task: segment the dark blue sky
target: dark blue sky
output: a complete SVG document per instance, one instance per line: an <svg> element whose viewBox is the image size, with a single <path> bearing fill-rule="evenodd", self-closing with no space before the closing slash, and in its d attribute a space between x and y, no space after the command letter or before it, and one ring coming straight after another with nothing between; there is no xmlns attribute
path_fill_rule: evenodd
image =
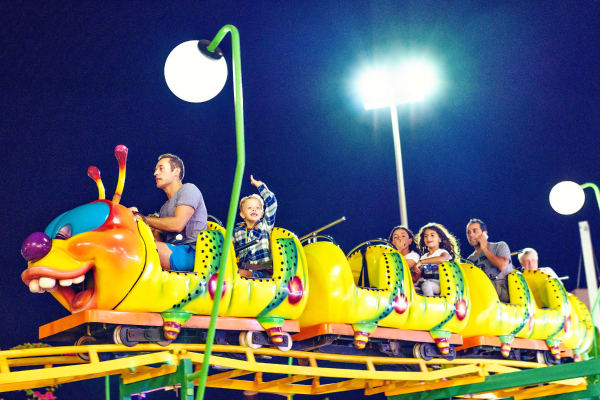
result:
<svg viewBox="0 0 600 400"><path fill-rule="evenodd" d="M4 156L2 180L2 282L4 327L0 348L37 340L37 327L66 315L65 309L48 295L32 295L19 277L26 264L20 256L20 244L29 233L42 230L56 215L97 198L95 183L85 175L89 165L99 167L109 196L113 194L118 170L112 151L118 143L129 147L127 178L122 203L148 213L158 210L167 197L155 187L152 175L157 156L168 151L179 155L186 164L186 181L195 183L203 193L210 214L226 219L235 164L235 136L231 77L222 92L212 101L194 105L179 100L168 90L162 73L168 53L182 41L213 38L220 27L231 23L240 30L247 158L243 195L254 192L248 175L266 182L279 198L278 225L303 235L344 215L349 220L325 232L333 236L345 252L364 241L386 236L399 219L395 166L389 110L365 111L352 88L362 68L415 55L435 59L444 83L433 99L399 109L409 222L413 231L432 221L442 223L460 239L463 256L473 251L465 237L465 223L474 216L487 222L491 241L505 240L514 251L530 245L540 252L540 266L551 266L561 275L571 275L566 288L575 289L580 253L577 221L589 220L595 245L600 241L600 212L590 190L583 210L569 218L555 213L547 202L551 186L562 180L600 183L598 161L600 116L598 3L550 1L534 4L518 2L486 2L380 1L226 2L128 2L112 6L99 2L5 2L1 17L0 141ZM231 69L230 36L221 45Z"/></svg>

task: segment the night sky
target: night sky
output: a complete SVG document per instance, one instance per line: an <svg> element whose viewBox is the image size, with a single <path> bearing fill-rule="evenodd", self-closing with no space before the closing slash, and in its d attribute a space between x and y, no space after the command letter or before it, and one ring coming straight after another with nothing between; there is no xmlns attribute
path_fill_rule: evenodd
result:
<svg viewBox="0 0 600 400"><path fill-rule="evenodd" d="M276 225L303 235L345 215L347 221L326 231L347 252L362 242L387 235L400 220L390 110L365 111L354 87L363 69L418 56L435 62L442 83L436 93L424 102L399 107L409 223L414 232L428 222L440 222L459 238L464 257L473 251L465 237L465 225L470 218L481 218L488 224L490 241L506 240L512 251L531 246L539 251L541 266L572 278L564 283L569 291L576 287L580 252L578 221L589 220L594 244L600 243L600 210L589 188L583 210L570 217L553 212L547 198L553 185L563 180L600 183L597 158L600 147L600 53L599 2L496 2L374 1L230 2L211 1L177 2L127 1L115 6L100 2L33 2L12 0L1 5L0 147L4 156L2 181L2 311L1 350L37 339L37 327L67 315L67 311L48 294L32 295L19 277L27 265L20 253L21 242L32 232L41 231L60 213L97 199L96 184L85 174L91 164L99 168L110 199L115 190L118 168L112 151L121 143L130 148L122 203L148 214L158 210L167 197L155 184L152 174L159 155L170 151L185 160L185 182L195 183L202 192L210 215L226 220L236 160L230 35L220 44L231 72L223 91L209 103L185 103L170 93L163 76L164 63L172 48L187 40L212 39L222 25L233 24L240 30L247 161L242 196L256 192L248 176L263 180L276 195L279 203ZM60 389L59 397L70 398L68 386ZM587 285L582 271L580 287Z"/></svg>

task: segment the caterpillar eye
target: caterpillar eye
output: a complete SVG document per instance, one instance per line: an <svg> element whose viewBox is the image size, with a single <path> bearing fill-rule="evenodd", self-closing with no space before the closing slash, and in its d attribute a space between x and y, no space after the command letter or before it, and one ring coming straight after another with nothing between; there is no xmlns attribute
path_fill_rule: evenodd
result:
<svg viewBox="0 0 600 400"><path fill-rule="evenodd" d="M70 225L66 225L59 229L55 236L55 239L64 240L69 239L72 235L72 230Z"/></svg>

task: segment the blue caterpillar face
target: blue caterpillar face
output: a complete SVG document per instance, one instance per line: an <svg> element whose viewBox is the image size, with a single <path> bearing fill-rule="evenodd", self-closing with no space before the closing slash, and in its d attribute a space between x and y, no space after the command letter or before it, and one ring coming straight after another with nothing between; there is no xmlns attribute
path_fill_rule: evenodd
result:
<svg viewBox="0 0 600 400"><path fill-rule="evenodd" d="M106 222L110 214L110 208L108 204L104 202L95 202L89 204L83 205L62 214L53 220L47 227L44 233L51 239L60 239L65 240L78 234L91 231L100 227Z"/></svg>

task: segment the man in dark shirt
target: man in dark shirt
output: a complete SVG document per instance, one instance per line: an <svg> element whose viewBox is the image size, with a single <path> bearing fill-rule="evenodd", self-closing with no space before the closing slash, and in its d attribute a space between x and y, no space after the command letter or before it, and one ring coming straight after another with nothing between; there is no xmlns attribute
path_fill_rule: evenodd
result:
<svg viewBox="0 0 600 400"><path fill-rule="evenodd" d="M505 242L488 242L487 225L479 219L471 219L467 226L467 237L468 241L476 250L467 259L471 261L486 273L491 280L496 290L501 301L507 303L509 302L509 297L507 281L507 275L513 271L513 267L510 256L510 250L508 246Z"/></svg>
<svg viewBox="0 0 600 400"><path fill-rule="evenodd" d="M190 271L194 269L196 239L199 232L207 229L207 213L201 192L194 184L181 184L185 171L182 159L172 154L164 154L159 157L154 174L157 187L163 190L167 194L168 200L162 207L158 217L154 216L146 217L149 225L154 229L157 248L162 268L175 271ZM182 235L181 239L173 243L178 234ZM136 207L131 207L130 211L138 211Z"/></svg>

